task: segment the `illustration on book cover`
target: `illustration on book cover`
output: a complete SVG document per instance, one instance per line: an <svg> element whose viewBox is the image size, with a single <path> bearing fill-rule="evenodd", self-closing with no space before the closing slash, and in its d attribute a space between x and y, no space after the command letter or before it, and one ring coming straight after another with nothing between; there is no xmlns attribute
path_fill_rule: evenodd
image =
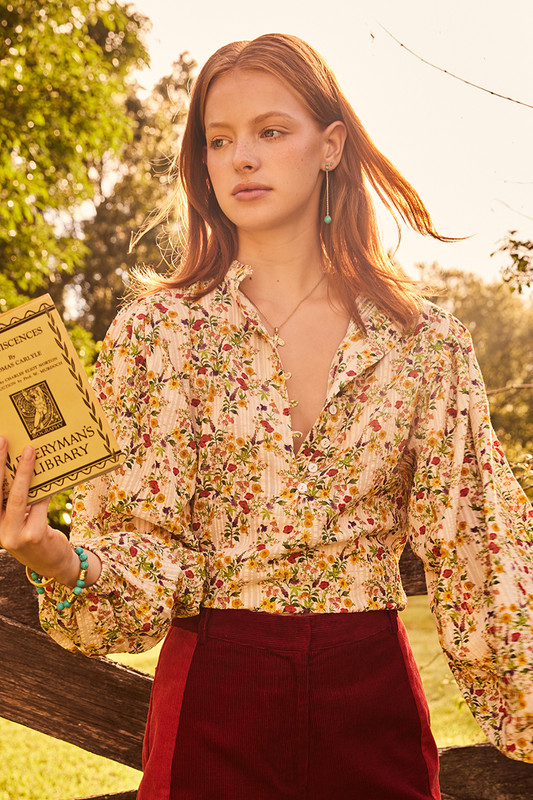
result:
<svg viewBox="0 0 533 800"><path fill-rule="evenodd" d="M32 440L66 426L65 421L55 401L47 381L42 381L12 394L10 398L25 428L28 435Z"/></svg>

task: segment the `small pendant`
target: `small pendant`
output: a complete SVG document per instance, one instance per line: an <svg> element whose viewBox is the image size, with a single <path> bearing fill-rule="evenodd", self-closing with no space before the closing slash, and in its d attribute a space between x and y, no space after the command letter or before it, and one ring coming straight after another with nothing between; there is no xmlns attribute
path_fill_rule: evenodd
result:
<svg viewBox="0 0 533 800"><path fill-rule="evenodd" d="M274 328L274 330L273 343L276 348L280 346L284 346L285 344L284 340L280 337L278 332L279 330L278 328Z"/></svg>

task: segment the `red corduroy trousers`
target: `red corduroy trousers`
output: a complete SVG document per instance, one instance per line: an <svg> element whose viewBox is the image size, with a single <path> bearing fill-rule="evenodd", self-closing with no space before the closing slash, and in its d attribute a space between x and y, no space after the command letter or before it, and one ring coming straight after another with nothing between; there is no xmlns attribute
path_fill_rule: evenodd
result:
<svg viewBox="0 0 533 800"><path fill-rule="evenodd" d="M307 615L278 615L242 610L204 609L198 618L175 620L162 649L154 683L144 749L144 774L137 800L439 800L438 780L438 753L430 730L427 704L403 624L393 611Z"/></svg>

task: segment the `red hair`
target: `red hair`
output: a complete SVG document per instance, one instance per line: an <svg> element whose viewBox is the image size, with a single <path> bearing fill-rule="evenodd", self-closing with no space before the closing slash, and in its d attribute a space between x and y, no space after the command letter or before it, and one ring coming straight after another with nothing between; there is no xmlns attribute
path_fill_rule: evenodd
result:
<svg viewBox="0 0 533 800"><path fill-rule="evenodd" d="M295 92L322 129L340 119L347 128L347 136L342 157L335 170L330 172L330 213L334 223L326 225L321 222L325 215L325 199L323 186L318 221L323 249L331 265L327 273L350 316L361 322L355 301L358 295L366 296L404 328L415 322L419 310L421 295L414 282L406 278L391 262L384 250L378 230L374 206L368 187L372 188L393 216L400 232L399 217L415 231L442 241L454 241L437 233L428 211L416 191L374 144L346 98L328 65L312 47L293 35L267 34L250 41L233 42L217 50L203 66L194 84L181 149L175 164L178 181L174 192L165 205L152 215L133 240L134 245L142 235L173 214L181 190L185 192L188 210L188 225L184 253L172 257L173 270L166 278L151 272L138 275L144 292L164 287L187 287L201 281L192 296L199 298L220 283L237 254L237 231L235 225L223 214L211 189L204 157L206 143L204 117L207 96L210 88L218 78L234 70L263 71L283 80L283 75L290 75L290 89Z"/></svg>

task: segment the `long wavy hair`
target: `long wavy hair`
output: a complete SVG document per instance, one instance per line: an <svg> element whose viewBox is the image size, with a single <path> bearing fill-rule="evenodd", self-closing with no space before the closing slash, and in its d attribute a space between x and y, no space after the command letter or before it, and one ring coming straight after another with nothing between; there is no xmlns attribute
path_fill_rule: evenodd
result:
<svg viewBox="0 0 533 800"><path fill-rule="evenodd" d="M414 281L406 277L387 256L380 238L370 186L393 216L400 236L400 219L419 233L443 241L455 241L438 233L424 204L416 191L374 144L343 93L333 73L321 56L308 44L295 36L283 34L267 34L250 41L233 42L217 50L203 66L194 84L181 146L171 171L175 178L175 188L167 202L153 213L133 238L132 247L149 230L172 217L181 200L186 209L181 221L184 246L171 252L170 271L165 277L151 270L137 271L135 284L139 294L147 294L163 287L176 288L191 287L193 298L199 298L219 284L237 255L238 236L236 227L222 211L211 188L204 155L206 144L204 117L208 92L218 78L236 70L268 72L283 81L288 75L287 85L300 99L322 130L336 120L342 120L348 132L341 160L330 176L330 212L333 222L327 225L322 222L325 215L325 181L323 185L317 222L328 268L328 278L349 315L361 324L356 302L358 295L365 295L402 327L409 327L416 319L420 308L421 292Z"/></svg>

